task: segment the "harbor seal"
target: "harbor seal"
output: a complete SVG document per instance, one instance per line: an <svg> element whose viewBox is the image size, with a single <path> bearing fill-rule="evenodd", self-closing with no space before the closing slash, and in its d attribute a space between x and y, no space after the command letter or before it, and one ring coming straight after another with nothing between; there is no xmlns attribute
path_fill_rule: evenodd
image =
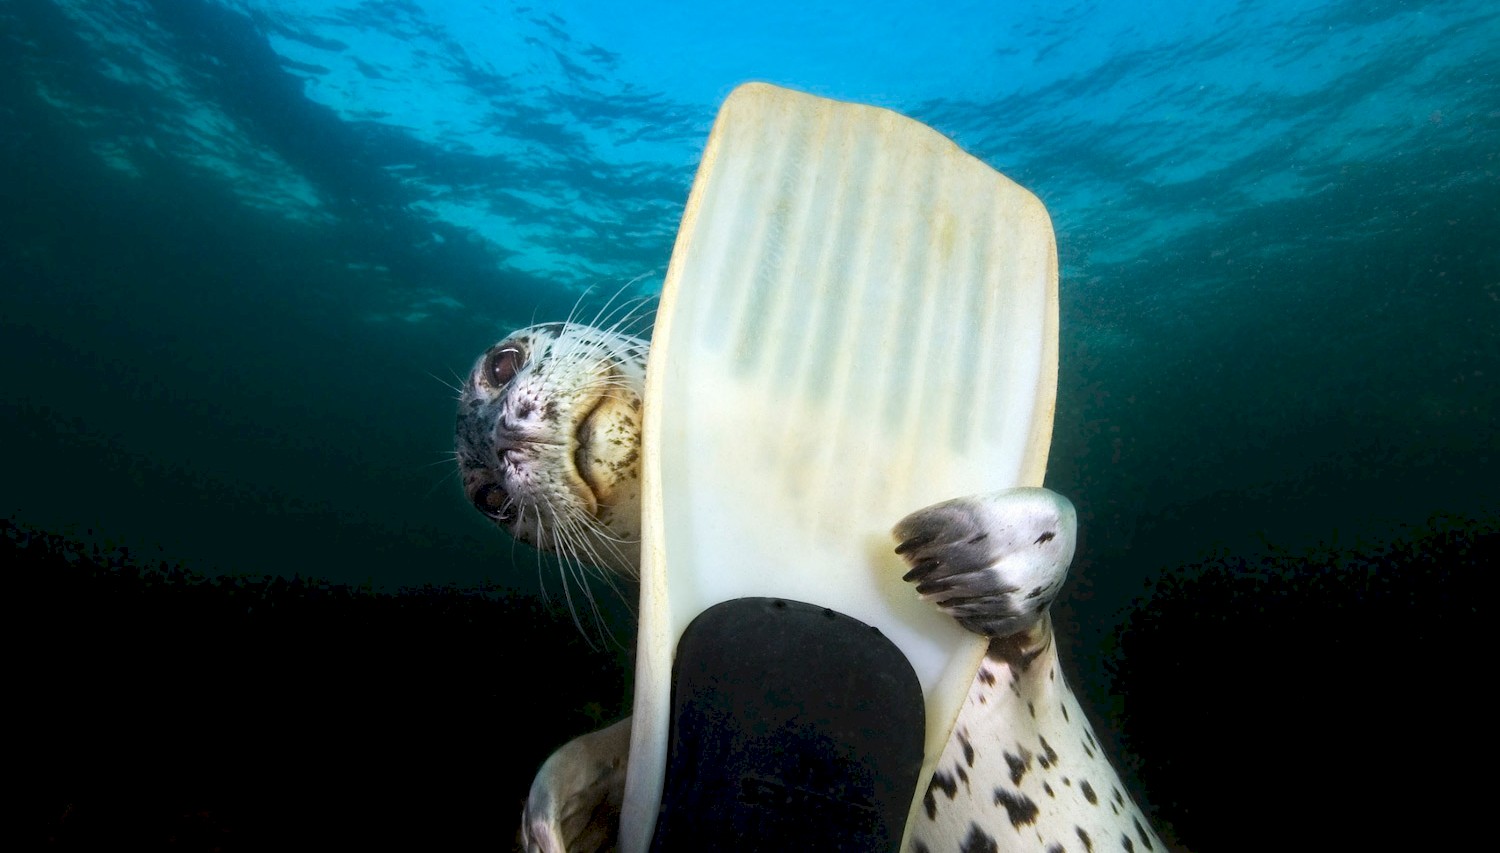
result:
<svg viewBox="0 0 1500 853"><path fill-rule="evenodd" d="M1108 761L1059 665L1049 606L1062 587L1076 546L1076 513L1068 500L1044 488L1025 488L956 499L917 511L895 523L893 547L906 561L915 592L991 642L936 770L926 786L917 826L911 828L910 852L960 851L1165 850L1164 846ZM513 333L486 351L473 366L461 392L456 432L457 456L465 494L476 509L522 542L633 578L638 570L640 519L640 434L647 342L632 336L570 322L531 326ZM521 838L528 851L596 851L612 847L623 793L630 727L629 718L561 746L538 771L522 816Z"/></svg>

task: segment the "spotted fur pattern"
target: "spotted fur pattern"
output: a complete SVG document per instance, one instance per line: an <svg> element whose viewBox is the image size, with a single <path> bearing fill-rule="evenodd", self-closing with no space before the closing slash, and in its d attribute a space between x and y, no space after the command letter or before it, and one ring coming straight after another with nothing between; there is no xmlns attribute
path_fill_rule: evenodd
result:
<svg viewBox="0 0 1500 853"><path fill-rule="evenodd" d="M910 849L916 853L944 851L1023 851L1164 850L1109 763L1059 667L1048 608L1062 585L1076 548L1076 514L1070 502L1046 489L1018 489L1000 493L953 500L914 513L896 525L897 550L912 568L905 577L922 594L972 630L990 637L992 641L925 794L922 813L911 832Z"/></svg>
<svg viewBox="0 0 1500 853"><path fill-rule="evenodd" d="M917 511L894 526L895 549L907 562L915 592L992 642L924 796L922 810L910 836L910 853L1002 851L1156 851L1165 849L1107 760L1059 666L1048 608L1063 584L1076 544L1076 515L1069 501L1045 489L1019 489L950 501ZM639 525L638 453L646 344L641 340L573 324L551 324L523 329L488 350L472 370L460 402L457 444L465 491L476 507L524 542L633 575L637 569ZM617 822L628 750L628 721L565 745L544 765L531 790L523 819L522 839L527 851L588 851L608 849L614 835L594 818L607 813Z"/></svg>
<svg viewBox="0 0 1500 853"><path fill-rule="evenodd" d="M910 849L922 853L945 851L1139 851L1166 850L1108 762L1057 662L1049 624L1044 623L1021 637L993 641L990 654L981 666L955 730L923 798L923 818L913 830Z"/></svg>

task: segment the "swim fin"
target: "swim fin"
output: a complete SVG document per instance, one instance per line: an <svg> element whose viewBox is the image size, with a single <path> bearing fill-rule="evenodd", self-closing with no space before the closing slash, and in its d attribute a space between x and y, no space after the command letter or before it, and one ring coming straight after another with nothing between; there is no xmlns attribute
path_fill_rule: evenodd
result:
<svg viewBox="0 0 1500 853"><path fill-rule="evenodd" d="M925 699L925 723L865 709L889 737L833 749L881 769L921 727L922 768L903 792L911 816L944 745L986 647L900 580L907 569L893 550L890 525L916 508L958 496L1041 482L1051 437L1057 360L1057 266L1051 222L1039 200L928 127L887 110L829 100L763 84L746 84L729 95L716 120L685 210L659 307L648 366L643 447L643 558L634 720L620 841L624 853L645 852L656 832L709 806L667 781L669 737L691 725L703 736L728 737L732 755L771 691L798 690L813 704L847 688L831 672L896 670L888 656L864 661L844 639L845 621L872 626L906 658ZM795 639L778 647L768 637L783 629L750 617L711 627L707 643L684 632L715 605L739 600L754 613L768 599L837 613L826 625L787 628ZM719 783L753 800L758 769L715 768ZM836 652L801 676L776 668L799 647L809 655L826 646ZM696 712L683 697L706 682L725 694ZM762 790L814 803L813 789L780 781ZM691 660L695 674L680 672L673 698L674 661ZM808 808L814 823L831 813Z"/></svg>

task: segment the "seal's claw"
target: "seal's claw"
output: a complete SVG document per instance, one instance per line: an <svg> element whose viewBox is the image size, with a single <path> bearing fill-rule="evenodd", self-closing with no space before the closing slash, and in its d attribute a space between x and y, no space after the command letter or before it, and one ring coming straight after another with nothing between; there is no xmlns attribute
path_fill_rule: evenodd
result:
<svg viewBox="0 0 1500 853"><path fill-rule="evenodd" d="M913 535L900 543L895 550L897 554L903 554L916 548L922 547L929 544L933 541L933 537L929 535Z"/></svg>
<svg viewBox="0 0 1500 853"><path fill-rule="evenodd" d="M1076 513L1069 500L1047 489L1022 488L943 502L912 513L895 525L896 550L911 567L902 579L916 584L916 592L944 609L967 629L991 637L1007 636L1033 627L1061 588L1076 545Z"/></svg>

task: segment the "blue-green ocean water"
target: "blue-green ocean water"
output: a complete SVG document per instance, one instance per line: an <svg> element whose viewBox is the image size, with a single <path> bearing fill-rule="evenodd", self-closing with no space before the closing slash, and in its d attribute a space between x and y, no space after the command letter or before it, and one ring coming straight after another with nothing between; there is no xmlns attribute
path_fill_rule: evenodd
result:
<svg viewBox="0 0 1500 853"><path fill-rule="evenodd" d="M1084 700L1111 720L1201 707L1202 721L1252 700L1229 688L1210 699L1142 692L1120 672L1140 674L1122 630L1169 605L1238 637L1275 630L1275 653L1216 657L1199 634L1167 636L1201 654L1165 684L1178 690L1216 667L1266 666L1233 682L1254 698L1280 666L1343 668L1423 626L1478 618L1475 605L1419 579L1327 645L1288 638L1431 564L1420 542L1488 535L1500 514L1500 8L1489 2L948 3L680 4L425 2L209 2L205 0L6 0L0 7L0 438L7 453L0 517L79 540L108 540L207 572L298 576L380 588L486 582L530 596L557 578L468 508L450 468L454 386L478 353L512 327L658 289L699 153L719 101L739 82L756 79L892 108L930 124L1037 194L1053 215L1062 265L1062 343L1057 425L1047 483L1078 505L1083 546L1059 612ZM1207 800L1229 783L1202 768L1151 778L1153 764L1185 766L1203 747L1123 733L1121 749L1147 782L1147 799L1195 848L1235 844ZM1308 702L1309 680L1252 723L1350 699L1319 719L1359 716L1374 698L1337 693ZM1321 596L1293 619L1266 603L1296 598L1302 585ZM1325 742L1285 740L1269 739L1300 756ZM1422 662L1402 660L1403 677L1420 677Z"/></svg>

